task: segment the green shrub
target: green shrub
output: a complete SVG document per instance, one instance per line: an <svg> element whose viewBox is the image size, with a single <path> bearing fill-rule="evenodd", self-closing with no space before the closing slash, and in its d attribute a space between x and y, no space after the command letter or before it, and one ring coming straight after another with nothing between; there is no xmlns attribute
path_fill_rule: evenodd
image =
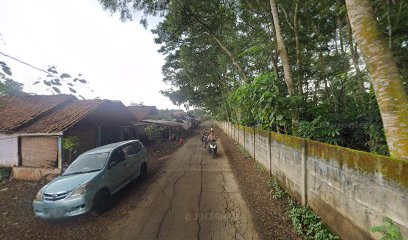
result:
<svg viewBox="0 0 408 240"><path fill-rule="evenodd" d="M307 239L320 240L334 240L339 238L331 233L329 229L324 225L321 219L313 210L308 207L300 207L294 200L290 198L289 200L288 209L287 213L290 218L295 229L298 234L303 236Z"/></svg>
<svg viewBox="0 0 408 240"><path fill-rule="evenodd" d="M0 182L4 180L5 179L9 178L11 171L11 167L0 167Z"/></svg>
<svg viewBox="0 0 408 240"><path fill-rule="evenodd" d="M79 138L76 136L71 136L67 137L64 137L62 140L62 145L63 149L70 151L75 151L79 146Z"/></svg>
<svg viewBox="0 0 408 240"><path fill-rule="evenodd" d="M300 207L296 201L291 198L285 190L281 187L277 178L273 177L268 180L267 184L271 189L273 198L278 199L288 198L288 209L287 213L292 222L296 232L300 235L305 237L305 239L322 240L335 240L340 238L331 233L329 229L325 226L319 216L311 209L307 207Z"/></svg>
<svg viewBox="0 0 408 240"><path fill-rule="evenodd" d="M309 122L308 121L304 121L300 122L299 128L297 134L298 132L298 136L314 140L337 145L338 139L339 134L340 136L340 128L323 119L320 116Z"/></svg>
<svg viewBox="0 0 408 240"><path fill-rule="evenodd" d="M156 126L152 124L145 128L145 132L149 141L156 142L162 139L162 136L164 129Z"/></svg>
<svg viewBox="0 0 408 240"><path fill-rule="evenodd" d="M258 162L256 162L256 168L259 173L262 173L266 171L265 167L260 163Z"/></svg>
<svg viewBox="0 0 408 240"><path fill-rule="evenodd" d="M62 147L63 149L68 151L68 160L69 162L73 160L72 158L72 154L76 154L75 153L80 144L79 138L76 136L71 136L67 137L64 137L62 140Z"/></svg>
<svg viewBox="0 0 408 240"><path fill-rule="evenodd" d="M287 194L285 190L281 188L281 187L277 178L273 177L275 178L270 178L267 183L270 188L272 189L272 197L275 199L281 199L287 196Z"/></svg>
<svg viewBox="0 0 408 240"><path fill-rule="evenodd" d="M383 224L385 225L372 227L369 229L373 232L381 232L383 235L382 240L401 240L403 239L399 229L397 225L394 224L392 220L386 217L387 218L383 218Z"/></svg>

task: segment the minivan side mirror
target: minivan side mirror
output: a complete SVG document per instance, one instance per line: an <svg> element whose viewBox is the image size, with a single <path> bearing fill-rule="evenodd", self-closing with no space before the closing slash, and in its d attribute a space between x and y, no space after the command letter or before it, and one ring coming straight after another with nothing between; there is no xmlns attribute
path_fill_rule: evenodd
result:
<svg viewBox="0 0 408 240"><path fill-rule="evenodd" d="M119 163L117 161L113 161L109 163L109 169L114 167Z"/></svg>

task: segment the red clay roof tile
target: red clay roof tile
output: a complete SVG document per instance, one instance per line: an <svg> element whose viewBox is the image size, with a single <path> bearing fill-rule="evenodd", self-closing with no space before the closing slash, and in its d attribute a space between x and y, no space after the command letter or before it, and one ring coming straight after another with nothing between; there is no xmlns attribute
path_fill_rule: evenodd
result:
<svg viewBox="0 0 408 240"><path fill-rule="evenodd" d="M77 99L71 95L34 95L32 96L6 96L0 97L0 131L11 131L24 125L29 123L38 117L45 114L60 105Z"/></svg>
<svg viewBox="0 0 408 240"><path fill-rule="evenodd" d="M97 99L95 100L77 100L65 105L49 114L22 128L17 131L19 133L43 133L60 132L65 130L77 123L85 117L91 112L95 110L103 104L109 100L101 100Z"/></svg>
<svg viewBox="0 0 408 240"><path fill-rule="evenodd" d="M157 110L155 106L127 106L128 110L135 116L138 121L141 121L145 119L149 116L151 116L157 114Z"/></svg>

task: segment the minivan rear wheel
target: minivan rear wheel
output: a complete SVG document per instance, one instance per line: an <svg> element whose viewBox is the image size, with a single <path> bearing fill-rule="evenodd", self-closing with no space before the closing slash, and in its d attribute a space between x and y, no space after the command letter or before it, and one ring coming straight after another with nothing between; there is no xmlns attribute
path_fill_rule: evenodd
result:
<svg viewBox="0 0 408 240"><path fill-rule="evenodd" d="M93 211L96 215L100 215L106 212L109 208L111 204L111 196L108 190L104 189L101 189L95 196L93 202Z"/></svg>
<svg viewBox="0 0 408 240"><path fill-rule="evenodd" d="M145 163L144 162L141 166L140 171L140 176L139 174L140 179L146 179L148 172L147 164Z"/></svg>

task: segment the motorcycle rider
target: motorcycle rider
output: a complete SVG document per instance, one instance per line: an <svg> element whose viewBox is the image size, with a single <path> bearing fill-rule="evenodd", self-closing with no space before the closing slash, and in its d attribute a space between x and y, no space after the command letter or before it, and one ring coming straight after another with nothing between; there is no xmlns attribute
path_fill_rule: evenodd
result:
<svg viewBox="0 0 408 240"><path fill-rule="evenodd" d="M207 130L208 129L204 128L202 134L202 136L207 136L208 134Z"/></svg>
<svg viewBox="0 0 408 240"><path fill-rule="evenodd" d="M206 149L207 143L207 141L208 133L206 128L204 128L202 133L201 140L204 144L204 149Z"/></svg>
<svg viewBox="0 0 408 240"><path fill-rule="evenodd" d="M207 141L215 141L216 139L216 137L213 129L211 129L210 134L209 134L207 139L209 140Z"/></svg>
<svg viewBox="0 0 408 240"><path fill-rule="evenodd" d="M209 145L208 150L211 155L212 153L213 160L215 157L215 153L216 155L217 149L216 143L217 137L215 135L214 130L211 130L209 135L207 139L208 139L208 143Z"/></svg>

